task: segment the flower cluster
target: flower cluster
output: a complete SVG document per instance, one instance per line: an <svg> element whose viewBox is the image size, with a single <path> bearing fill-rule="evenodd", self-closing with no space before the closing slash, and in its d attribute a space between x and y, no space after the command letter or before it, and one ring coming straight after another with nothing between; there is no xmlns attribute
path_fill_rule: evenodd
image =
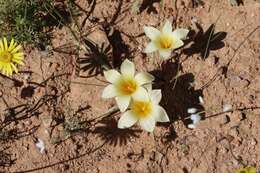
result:
<svg viewBox="0 0 260 173"><path fill-rule="evenodd" d="M135 74L135 65L130 61L126 59L121 65L120 69L121 73L113 69L104 72L104 75L107 81L111 83L104 90L102 94L102 98L111 98L115 97L116 102L120 110L123 114L119 120L118 124L118 128L127 128L133 125L138 122L142 128L151 133L154 129L156 122L168 122L169 120L168 116L166 112L159 104L162 96L161 94L161 90L152 90L152 83L154 78L150 73L142 72Z"/></svg>
<svg viewBox="0 0 260 173"><path fill-rule="evenodd" d="M169 120L168 116L165 110L159 105L162 95L160 90L152 90L152 82L154 81L154 77L150 74L145 72L142 72L135 74L135 67L134 63L126 59L121 65L120 72L113 69L103 72L106 79L110 84L105 88L102 94L102 98L115 98L119 110L123 113L118 123L118 128L128 128L132 126L138 122L141 127L150 133L154 130L156 122L168 122ZM185 39L189 31L186 29L177 29L172 32L172 27L171 23L167 20L161 31L153 27L144 26L144 30L145 34L152 40L147 46L144 51L146 53L150 53L154 52L158 50L160 55L163 59L167 59L170 57L172 49L176 49L184 45L182 40Z"/></svg>

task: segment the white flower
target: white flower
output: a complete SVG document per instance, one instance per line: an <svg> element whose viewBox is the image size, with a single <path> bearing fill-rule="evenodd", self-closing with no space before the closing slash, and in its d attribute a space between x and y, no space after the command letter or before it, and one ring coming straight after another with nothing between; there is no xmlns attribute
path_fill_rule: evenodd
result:
<svg viewBox="0 0 260 173"><path fill-rule="evenodd" d="M200 96L199 95L199 100L200 104L204 105L202 104L204 104L204 99Z"/></svg>
<svg viewBox="0 0 260 173"><path fill-rule="evenodd" d="M185 39L189 31L190 30L180 28L173 31L172 30L172 26L171 24L167 19L166 22L161 31L153 27L149 27L145 26L144 29L144 31L147 37L148 37L152 40L151 41L147 46L144 51L146 53L150 53L154 52L158 50L160 55L163 59L165 59L169 58L173 49L176 49L184 45L183 41L181 40Z"/></svg>
<svg viewBox="0 0 260 173"><path fill-rule="evenodd" d="M119 120L118 124L118 128L128 128L135 124L137 121L143 129L149 132L151 132L154 130L156 122L169 122L169 120L168 116L166 112L159 104L160 101L162 96L161 94L161 90L153 90L149 92L149 94L150 98L146 99L138 100L134 100L132 101L130 106L130 110L129 110L123 114Z"/></svg>
<svg viewBox="0 0 260 173"><path fill-rule="evenodd" d="M118 106L121 112L124 112L128 107L130 103L131 99L131 98L139 100L146 99L149 97L145 86L149 86L154 79L154 78L151 74L143 72L139 73L135 75L135 68L134 64L130 61L126 59L121 65L121 75L118 71L114 70L109 70L104 72L104 75L107 81L111 83L104 89L102 94L102 98L110 98L115 97Z"/></svg>
<svg viewBox="0 0 260 173"><path fill-rule="evenodd" d="M228 112L232 110L232 105L230 104L226 104L224 105L223 106L223 112Z"/></svg>
<svg viewBox="0 0 260 173"><path fill-rule="evenodd" d="M192 129L196 128L197 125L201 119L201 116L198 114L192 114L190 117L190 118L193 122L193 123L188 125L188 128Z"/></svg>
<svg viewBox="0 0 260 173"><path fill-rule="evenodd" d="M187 111L189 114L193 114L197 112L197 109L195 108L188 108Z"/></svg>
<svg viewBox="0 0 260 173"><path fill-rule="evenodd" d="M41 153L44 153L45 147L45 145L43 141L44 140L38 139L38 142L35 144L38 149L39 149Z"/></svg>

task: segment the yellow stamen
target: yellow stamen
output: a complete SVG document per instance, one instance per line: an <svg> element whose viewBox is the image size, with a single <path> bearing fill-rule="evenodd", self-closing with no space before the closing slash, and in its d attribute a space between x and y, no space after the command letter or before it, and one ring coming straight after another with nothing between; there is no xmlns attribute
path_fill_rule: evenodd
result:
<svg viewBox="0 0 260 173"><path fill-rule="evenodd" d="M119 84L119 91L124 95L130 95L134 93L137 89L137 84L135 80L131 79L126 79L122 80Z"/></svg>
<svg viewBox="0 0 260 173"><path fill-rule="evenodd" d="M7 63L11 62L12 58L12 54L11 53L7 51L2 51L4 52L0 53L0 61L3 62Z"/></svg>
<svg viewBox="0 0 260 173"><path fill-rule="evenodd" d="M135 115L139 117L140 118L144 118L150 115L152 110L152 106L150 102L134 101L132 104L131 108Z"/></svg>
<svg viewBox="0 0 260 173"><path fill-rule="evenodd" d="M159 48L160 47L163 49L168 49L172 47L174 43L174 41L172 37L168 35L164 34L162 34L158 39Z"/></svg>

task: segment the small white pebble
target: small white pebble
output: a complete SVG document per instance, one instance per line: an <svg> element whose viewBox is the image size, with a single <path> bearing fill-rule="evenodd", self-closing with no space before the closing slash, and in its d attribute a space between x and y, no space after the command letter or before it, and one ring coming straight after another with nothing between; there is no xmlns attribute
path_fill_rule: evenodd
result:
<svg viewBox="0 0 260 173"><path fill-rule="evenodd" d="M204 101L202 97L200 96L199 95L199 100L200 104L204 105L202 104L204 104Z"/></svg>
<svg viewBox="0 0 260 173"><path fill-rule="evenodd" d="M45 149L45 145L43 141L44 140L42 140L38 138L38 142L35 144L36 146L43 155Z"/></svg>
<svg viewBox="0 0 260 173"><path fill-rule="evenodd" d="M228 104L224 104L226 105L223 105L223 112L227 112L232 110L232 105Z"/></svg>
<svg viewBox="0 0 260 173"><path fill-rule="evenodd" d="M187 111L189 114L193 114L197 112L197 109L195 108L188 108Z"/></svg>

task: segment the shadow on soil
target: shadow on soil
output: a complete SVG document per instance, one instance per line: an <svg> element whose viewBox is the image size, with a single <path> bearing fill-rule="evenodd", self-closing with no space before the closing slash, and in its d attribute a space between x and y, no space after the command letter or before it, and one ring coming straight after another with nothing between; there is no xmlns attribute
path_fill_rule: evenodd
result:
<svg viewBox="0 0 260 173"><path fill-rule="evenodd" d="M140 133L142 132L142 130L130 129L119 129L117 126L118 123L116 119L112 117L113 118L108 118L104 119L99 122L101 125L95 128L96 129L92 132L95 134L98 134L103 140L108 142L108 144L115 146L120 145L118 146L126 145L129 139L130 141L132 137L133 138L138 138Z"/></svg>
<svg viewBox="0 0 260 173"><path fill-rule="evenodd" d="M162 65L162 70L156 70L151 72L156 78L154 89L159 88L162 90L162 99L161 104L165 109L169 117L171 122L177 121L179 120L183 121L186 126L190 123L189 115L190 116L187 112L187 108L196 108L200 111L204 110L203 106L199 103L199 96L203 97L202 90L196 90L193 86L194 78L193 74L189 73L176 77L178 69L182 69L181 65L176 62L172 62L168 61ZM176 136L174 130L170 134L172 137ZM169 124L165 126L168 126L172 123L167 123Z"/></svg>
<svg viewBox="0 0 260 173"><path fill-rule="evenodd" d="M12 159L12 154L7 152L8 148L6 148L0 151L0 168L3 167L9 167L13 164L16 162L14 161L16 160Z"/></svg>
<svg viewBox="0 0 260 173"><path fill-rule="evenodd" d="M189 48L184 49L184 55L185 53L188 57L194 54L200 54L201 58L204 60L208 57L211 51L214 51L222 48L226 45L225 44L223 40L226 38L227 34L226 32L219 32L215 33L215 24L210 25L210 26L205 32L202 27L202 26L197 23L196 22L196 26L198 30L198 32L192 31L189 32L189 36L191 39L185 41L188 42L193 41L193 42Z"/></svg>

